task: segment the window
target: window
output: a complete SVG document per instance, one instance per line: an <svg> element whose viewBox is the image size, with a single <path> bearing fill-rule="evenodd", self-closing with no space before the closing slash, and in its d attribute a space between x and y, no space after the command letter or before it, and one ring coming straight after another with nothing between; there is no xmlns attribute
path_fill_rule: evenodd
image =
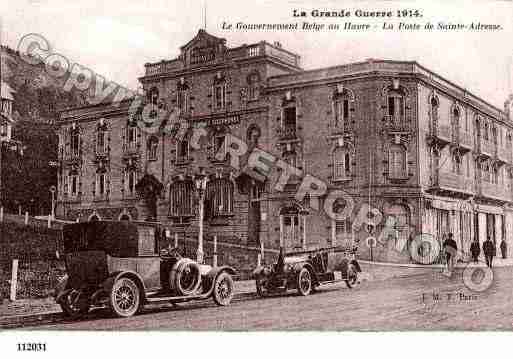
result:
<svg viewBox="0 0 513 359"><path fill-rule="evenodd" d="M406 178L407 174L406 161L406 149L401 145L394 144L390 147L389 154L389 174L390 178L401 179Z"/></svg>
<svg viewBox="0 0 513 359"><path fill-rule="evenodd" d="M137 174L135 170L134 169L130 169L125 172L125 187L127 194L131 196L135 194L135 186L137 182Z"/></svg>
<svg viewBox="0 0 513 359"><path fill-rule="evenodd" d="M295 151L288 151L283 154L283 161L287 163L290 166L296 168L297 166L297 155Z"/></svg>
<svg viewBox="0 0 513 359"><path fill-rule="evenodd" d="M147 148L148 160L153 161L157 160L158 144L159 141L157 137L153 136L151 136L148 140L147 144Z"/></svg>
<svg viewBox="0 0 513 359"><path fill-rule="evenodd" d="M189 159L189 144L188 140L184 139L182 141L178 140L177 139L176 146L176 162L179 163L183 163L188 161Z"/></svg>
<svg viewBox="0 0 513 359"><path fill-rule="evenodd" d="M153 110L155 110L157 107L158 103L159 93L158 89L154 87L154 88L151 89L149 93L149 100Z"/></svg>
<svg viewBox="0 0 513 359"><path fill-rule="evenodd" d="M72 155L74 156L78 156L80 153L80 134L78 130L76 129L71 131L71 147Z"/></svg>
<svg viewBox="0 0 513 359"><path fill-rule="evenodd" d="M134 149L137 147L138 137L138 128L137 126L133 124L129 124L126 129L125 147L129 149Z"/></svg>
<svg viewBox="0 0 513 359"><path fill-rule="evenodd" d="M343 147L337 146L333 152L333 179L338 180L350 178L351 174L351 157L348 149Z"/></svg>
<svg viewBox="0 0 513 359"><path fill-rule="evenodd" d="M180 88L179 88L177 92L177 104L182 113L187 113L189 109L189 91L188 87L184 86Z"/></svg>
<svg viewBox="0 0 513 359"><path fill-rule="evenodd" d="M106 173L97 173L96 176L96 194L99 196L103 196L105 195L107 191L107 187L106 182L107 182L106 177Z"/></svg>
<svg viewBox="0 0 513 359"><path fill-rule="evenodd" d="M401 92L395 91L390 91L388 95L388 114L392 119L394 121L402 121L404 118L404 98Z"/></svg>
<svg viewBox="0 0 513 359"><path fill-rule="evenodd" d="M216 158L218 153L222 154L226 154L225 138L225 134L216 134L213 139L213 157ZM222 158L224 159L224 155Z"/></svg>
<svg viewBox="0 0 513 359"><path fill-rule="evenodd" d="M78 175L76 174L71 174L69 180L70 185L69 192L71 196L77 196L78 192Z"/></svg>
<svg viewBox="0 0 513 359"><path fill-rule="evenodd" d="M334 101L335 119L335 126L340 128L345 129L348 124L349 118L349 102L348 98L340 96L337 96Z"/></svg>
<svg viewBox="0 0 513 359"><path fill-rule="evenodd" d="M233 210L233 186L232 182L227 179L215 179L208 183L210 198L210 207L212 211L213 216L225 215L226 214L231 214Z"/></svg>
<svg viewBox="0 0 513 359"><path fill-rule="evenodd" d="M97 153L102 154L107 152L107 140L106 131L103 129L98 129L97 135L96 150Z"/></svg>
<svg viewBox="0 0 513 359"><path fill-rule="evenodd" d="M248 98L250 101L253 100L257 100L259 97L259 84L260 78L259 74L255 72L248 76L247 83L248 81Z"/></svg>
<svg viewBox="0 0 513 359"><path fill-rule="evenodd" d="M295 131L296 127L296 107L294 106L291 106L284 108L283 112L284 116L283 127L287 130Z"/></svg>
<svg viewBox="0 0 513 359"><path fill-rule="evenodd" d="M484 138L485 140L489 140L489 127L487 123L485 123L484 128Z"/></svg>
<svg viewBox="0 0 513 359"><path fill-rule="evenodd" d="M458 153L453 153L452 158L452 164L453 164L452 168L453 172L457 174L461 174L461 158Z"/></svg>
<svg viewBox="0 0 513 359"><path fill-rule="evenodd" d="M214 85L214 103L215 109L221 109L225 108L226 100L226 87L224 82Z"/></svg>
<svg viewBox="0 0 513 359"><path fill-rule="evenodd" d="M2 122L0 125L0 136L3 137L7 136L7 124L6 122Z"/></svg>
<svg viewBox="0 0 513 359"><path fill-rule="evenodd" d="M172 184L170 190L170 212L172 216L178 217L189 216L193 216L193 185L192 181L179 181Z"/></svg>
<svg viewBox="0 0 513 359"><path fill-rule="evenodd" d="M349 217L342 220L335 220L335 241L341 240L347 238L347 236L352 234L352 227L350 218Z"/></svg>
<svg viewBox="0 0 513 359"><path fill-rule="evenodd" d="M460 125L460 113L458 108L454 108L453 113L453 133L457 134L459 133Z"/></svg>

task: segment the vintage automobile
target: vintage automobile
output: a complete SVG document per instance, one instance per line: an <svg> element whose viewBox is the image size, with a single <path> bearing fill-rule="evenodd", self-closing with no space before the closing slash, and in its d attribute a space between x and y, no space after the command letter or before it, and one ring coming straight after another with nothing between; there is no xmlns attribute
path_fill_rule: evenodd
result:
<svg viewBox="0 0 513 359"><path fill-rule="evenodd" d="M321 285L345 281L348 287L351 288L359 282L358 278L358 274L361 270L360 265L354 257L355 249L344 247L331 247L298 252L284 253L283 249L281 249L276 263L266 266L261 266L256 268L253 273L256 284L257 293L261 296L278 293L283 293L290 289L296 289L300 295L306 296L313 292Z"/></svg>
<svg viewBox="0 0 513 359"><path fill-rule="evenodd" d="M220 306L228 306L233 296L234 283L232 277L236 272L232 267L226 266L213 267L208 265L203 265L182 256L177 248L159 248L166 243L165 232L158 224L117 221L98 221L65 225L63 229L64 249L64 256L67 274L55 289L55 298L65 314L75 317L88 312L91 306L108 306L114 314L120 317L128 317L137 313L145 304L157 302L169 302L174 303L211 298Z"/></svg>

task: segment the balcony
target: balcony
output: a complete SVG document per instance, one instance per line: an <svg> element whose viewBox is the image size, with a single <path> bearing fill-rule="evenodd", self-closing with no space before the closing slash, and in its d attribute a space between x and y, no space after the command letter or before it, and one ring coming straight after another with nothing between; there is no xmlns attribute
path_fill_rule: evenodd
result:
<svg viewBox="0 0 513 359"><path fill-rule="evenodd" d="M508 148L504 146L498 146L497 149L497 158L500 162L507 163L512 163L512 155L511 148Z"/></svg>
<svg viewBox="0 0 513 359"><path fill-rule="evenodd" d="M468 195L472 195L474 192L474 182L472 178L457 174L452 172L446 171L439 171L438 175L435 178L433 189L443 191Z"/></svg>
<svg viewBox="0 0 513 359"><path fill-rule="evenodd" d="M390 132L409 132L410 130L410 124L403 118L402 118L395 116L386 115L384 118L384 127Z"/></svg>
<svg viewBox="0 0 513 359"><path fill-rule="evenodd" d="M507 187L484 181L482 181L480 188L480 194L481 196L490 198L502 201L511 201L512 196L511 195L511 190Z"/></svg>
<svg viewBox="0 0 513 359"><path fill-rule="evenodd" d="M449 126L435 123L431 126L430 133L428 137L428 141L432 143L437 143L443 146L448 144L453 140L451 134L451 130Z"/></svg>
<svg viewBox="0 0 513 359"><path fill-rule="evenodd" d="M136 142L128 142L123 144L123 156L125 157L129 157L139 155L139 144Z"/></svg>
<svg viewBox="0 0 513 359"><path fill-rule="evenodd" d="M285 141L290 140L296 140L297 138L297 131L295 127L289 126L287 126L282 128L278 129L278 134L279 140Z"/></svg>
<svg viewBox="0 0 513 359"><path fill-rule="evenodd" d="M466 150L468 151L473 149L474 145L474 143L472 133L466 131L462 131L457 129L453 129L453 142L457 143L461 149Z"/></svg>
<svg viewBox="0 0 513 359"><path fill-rule="evenodd" d="M483 138L480 138L479 145L479 152L483 155L487 156L488 157L493 157L495 154L495 144L491 141L487 140Z"/></svg>

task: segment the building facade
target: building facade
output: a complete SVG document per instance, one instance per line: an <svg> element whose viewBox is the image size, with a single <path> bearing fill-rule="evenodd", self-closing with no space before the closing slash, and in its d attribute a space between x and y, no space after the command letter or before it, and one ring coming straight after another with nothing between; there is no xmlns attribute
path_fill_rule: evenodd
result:
<svg viewBox="0 0 513 359"><path fill-rule="evenodd" d="M439 242L447 232L453 233L462 251L461 258L467 259L471 241L490 237L498 243L513 234L512 141L513 127L508 114L414 62L374 60L308 71L300 69L298 55L284 49L278 44L260 43L229 48L224 40L200 30L197 36L182 47L178 58L145 65L146 73L141 79L146 101L155 111L172 111L174 124L163 123L171 131L151 131L140 125L131 114L131 100L65 110L60 117L58 215L73 220L115 219L126 220L156 220L164 224L180 238L197 236L201 220L207 240L215 235L219 241L245 247L285 248L291 250L346 244L357 244L359 257L382 261L409 262L413 260L409 249L415 233L430 233ZM249 166L248 158L260 150L272 169L265 173ZM370 204L376 216L363 225L357 223L365 206ZM306 195L300 195L307 176L322 184L310 188ZM350 216L333 218L321 209L328 205L335 213L348 212ZM343 191L343 198L330 202L329 193ZM240 154L238 166L234 166L233 153ZM204 190L197 186L199 178L205 178ZM370 236L380 239L376 245L366 240ZM393 225L383 226L388 218ZM205 211L198 211L200 201Z"/></svg>

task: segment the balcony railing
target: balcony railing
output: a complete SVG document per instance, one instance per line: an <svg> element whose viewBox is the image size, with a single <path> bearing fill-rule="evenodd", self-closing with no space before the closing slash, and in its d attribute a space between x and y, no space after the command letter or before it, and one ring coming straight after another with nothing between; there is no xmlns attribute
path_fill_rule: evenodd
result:
<svg viewBox="0 0 513 359"><path fill-rule="evenodd" d="M384 118L385 127L390 131L405 132L409 131L410 127L408 122L407 122L405 118L402 118L398 116L394 116L386 115Z"/></svg>
<svg viewBox="0 0 513 359"><path fill-rule="evenodd" d="M499 160L504 162L507 163L512 163L512 155L511 148L509 148L502 146L498 146L497 149L497 156Z"/></svg>
<svg viewBox="0 0 513 359"><path fill-rule="evenodd" d="M500 186L500 185L484 181L481 181L480 192L482 196L505 201L511 201L512 196L511 195L511 190L505 186Z"/></svg>
<svg viewBox="0 0 513 359"><path fill-rule="evenodd" d="M447 143L451 142L452 138L451 137L451 131L449 126L448 125L436 124L437 125L433 125L431 135L435 138L442 141Z"/></svg>
<svg viewBox="0 0 513 359"><path fill-rule="evenodd" d="M460 146L468 149L472 149L474 146L474 141L472 133L465 131L459 131L458 136L458 142Z"/></svg>
<svg viewBox="0 0 513 359"><path fill-rule="evenodd" d="M278 135L280 140L292 140L297 138L297 132L295 127L291 127L285 126L287 127L280 128L278 131Z"/></svg>
<svg viewBox="0 0 513 359"><path fill-rule="evenodd" d="M474 182L472 178L457 174L452 172L446 171L439 171L438 176L435 180L435 185L441 189L449 190L457 192L468 193L474 193Z"/></svg>
<svg viewBox="0 0 513 359"><path fill-rule="evenodd" d="M491 141L481 138L479 144L480 144L479 151L483 154L488 155L486 156L493 157L495 154L495 144Z"/></svg>

